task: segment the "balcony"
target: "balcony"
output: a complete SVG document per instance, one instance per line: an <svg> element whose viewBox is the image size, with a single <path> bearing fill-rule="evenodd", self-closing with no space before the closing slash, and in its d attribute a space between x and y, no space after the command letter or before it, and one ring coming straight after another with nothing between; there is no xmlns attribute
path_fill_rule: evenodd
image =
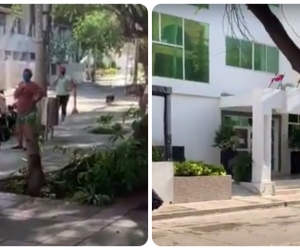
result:
<svg viewBox="0 0 300 250"><path fill-rule="evenodd" d="M279 112L284 113L286 112L286 94L283 90L268 88L263 89L255 89L250 93L240 95L232 96L222 96L220 102L220 107L226 109L249 110L251 110L255 102L261 102L265 110L275 109ZM300 102L300 97L299 100Z"/></svg>

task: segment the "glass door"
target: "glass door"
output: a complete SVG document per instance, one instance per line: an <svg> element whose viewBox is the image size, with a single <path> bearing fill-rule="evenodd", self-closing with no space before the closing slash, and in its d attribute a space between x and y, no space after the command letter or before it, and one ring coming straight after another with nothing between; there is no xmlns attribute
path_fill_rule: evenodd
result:
<svg viewBox="0 0 300 250"><path fill-rule="evenodd" d="M246 151L250 152L251 150L251 136L250 138L251 131L251 127L243 127L235 126L236 135L238 139L237 150L238 151Z"/></svg>

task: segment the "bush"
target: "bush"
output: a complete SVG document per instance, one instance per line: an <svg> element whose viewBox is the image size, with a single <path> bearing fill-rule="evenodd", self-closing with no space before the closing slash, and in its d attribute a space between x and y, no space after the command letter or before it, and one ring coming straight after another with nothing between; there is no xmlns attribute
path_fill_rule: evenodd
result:
<svg viewBox="0 0 300 250"><path fill-rule="evenodd" d="M107 68L109 69L104 69L103 73L105 74L103 75L116 75L118 73L118 69L114 68Z"/></svg>
<svg viewBox="0 0 300 250"><path fill-rule="evenodd" d="M238 183L241 182L251 182L252 178L252 162L253 162L252 158L252 154L248 152L240 152L233 160L233 177L234 181Z"/></svg>
<svg viewBox="0 0 300 250"><path fill-rule="evenodd" d="M230 149L235 150L236 147L238 142L236 135L236 133L233 125L229 123L225 123L221 125L220 125L218 130L215 132L214 143L213 147L216 147L222 150L225 150Z"/></svg>
<svg viewBox="0 0 300 250"><path fill-rule="evenodd" d="M164 161L164 153L162 148L160 147L152 146L152 161L155 162Z"/></svg>
<svg viewBox="0 0 300 250"><path fill-rule="evenodd" d="M137 140L132 136L113 147L105 150L91 149L86 153L81 149L72 150L72 156L69 164L59 171L51 174L46 174L46 184L42 190L41 197L48 197L58 199L66 199L86 204L103 205L112 202L115 198L126 194L135 190L148 189L148 142ZM8 181L1 185L1 191L23 194L27 184L28 173L27 168L23 168L18 174L17 178ZM111 119L109 115L99 119L101 124L110 124ZM57 147L58 150L65 154L68 150Z"/></svg>
<svg viewBox="0 0 300 250"><path fill-rule="evenodd" d="M222 165L212 165L206 164L202 162L190 161L186 161L184 162L176 162L174 166L174 175L177 176L221 176L226 175L226 171Z"/></svg>

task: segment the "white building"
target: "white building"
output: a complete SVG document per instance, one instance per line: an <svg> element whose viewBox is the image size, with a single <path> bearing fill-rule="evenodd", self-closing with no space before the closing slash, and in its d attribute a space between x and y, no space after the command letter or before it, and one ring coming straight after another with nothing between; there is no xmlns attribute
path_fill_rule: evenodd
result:
<svg viewBox="0 0 300 250"><path fill-rule="evenodd" d="M300 76L293 70L285 57L280 53L260 22L255 17L245 6L241 5L247 27L251 34L246 35L250 40L245 39L234 22L230 25L228 19L224 17L225 5L215 5L202 5L200 10L194 5L158 5L153 9L152 62L153 85L172 87L171 104L172 146L184 146L186 160L199 160L212 164L220 164L220 150L212 146L215 133L224 118L235 119L239 124L236 128L242 142L239 150L252 150L253 159L252 184L262 192L271 193L274 188L271 178L272 174L283 174L300 173L300 167L294 169L291 165L291 150L289 146L289 124L300 124L299 116L300 112L300 93L298 88L283 90L267 88L275 73L285 73L283 84L291 83L296 86ZM300 39L294 31L300 31L299 5L271 5L272 12L277 15L296 44L300 44ZM163 98L153 96L153 145L163 145L164 131L163 119L164 105ZM233 96L223 97L224 92ZM243 51L241 55L241 45Z"/></svg>

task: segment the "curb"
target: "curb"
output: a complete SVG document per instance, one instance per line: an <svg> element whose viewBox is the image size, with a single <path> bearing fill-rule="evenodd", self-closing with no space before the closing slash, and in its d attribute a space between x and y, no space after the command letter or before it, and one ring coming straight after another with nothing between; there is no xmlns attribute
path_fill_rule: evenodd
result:
<svg viewBox="0 0 300 250"><path fill-rule="evenodd" d="M172 213L164 213L151 216L153 221L161 220L165 220L179 218L195 216L203 216L213 214L218 214L236 212L253 210L258 209L268 209L278 207L285 207L293 205L300 204L300 200L293 200L289 201L281 201L264 204L256 204L244 206L233 207L204 210L189 211Z"/></svg>

